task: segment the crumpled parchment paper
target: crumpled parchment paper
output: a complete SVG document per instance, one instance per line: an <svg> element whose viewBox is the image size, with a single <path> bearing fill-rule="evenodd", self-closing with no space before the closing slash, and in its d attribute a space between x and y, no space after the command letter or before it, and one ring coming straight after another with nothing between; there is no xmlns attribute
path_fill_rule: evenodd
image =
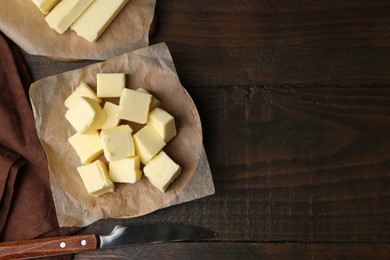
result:
<svg viewBox="0 0 390 260"><path fill-rule="evenodd" d="M79 60L84 59L103 60L144 47L148 46L149 42L149 31L154 15L156 0L130 0L128 3L100 38L94 43L89 42L79 36L69 28L64 34L59 34L49 27L45 20L45 15L41 13L31 0L0 0L0 30L29 54L41 55L63 60Z"/></svg>
<svg viewBox="0 0 390 260"><path fill-rule="evenodd" d="M169 50L164 42L116 57L100 63L93 64L84 68L45 78L33 83L30 88L29 94L32 104L38 135L46 153L51 175L51 186L58 219L60 226L85 226L103 218L114 217L134 217L150 213L158 209L210 195L215 192L212 177L202 141L202 131L200 119L196 108L190 96L180 83ZM85 82L96 90L96 75L100 72L119 72L126 73L126 87L134 90L142 86L162 102L161 107L174 116L178 132L177 136L168 143L164 150L175 162L182 166L182 174L171 184L166 193L162 193L151 185L145 176L135 184L116 184L115 192L106 194L96 198L88 194L76 169L81 164L77 155L67 140L75 131L63 116L68 109L64 106L64 101L75 89L81 82ZM137 126L132 126L136 133ZM109 100L116 102L120 100ZM104 160L103 156L99 157Z"/></svg>

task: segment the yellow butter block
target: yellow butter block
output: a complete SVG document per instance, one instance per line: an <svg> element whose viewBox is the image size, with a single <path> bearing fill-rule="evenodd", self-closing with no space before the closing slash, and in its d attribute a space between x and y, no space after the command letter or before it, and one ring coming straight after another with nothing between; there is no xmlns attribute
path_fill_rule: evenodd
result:
<svg viewBox="0 0 390 260"><path fill-rule="evenodd" d="M167 144L173 137L175 137L177 133L176 130L175 122L173 116L168 113L164 110L160 108L156 108L150 112L147 123L154 127L154 128L163 139Z"/></svg>
<svg viewBox="0 0 390 260"><path fill-rule="evenodd" d="M165 192L169 185L180 175L181 171L181 167L170 158L165 152L162 151L157 155L145 166L143 170L145 175L151 183L154 186L160 190L160 191Z"/></svg>
<svg viewBox="0 0 390 260"><path fill-rule="evenodd" d="M103 145L101 141L99 133L96 131L90 134L83 134L77 133L70 137L68 140L78 155L81 161L81 163L86 164L91 162L102 153L103 153Z"/></svg>
<svg viewBox="0 0 390 260"><path fill-rule="evenodd" d="M51 11L54 6L60 1L58 0L32 0L32 1L38 8L43 14L46 14Z"/></svg>
<svg viewBox="0 0 390 260"><path fill-rule="evenodd" d="M135 156L135 152L134 145L131 133L132 133L132 129L127 125L121 125L116 127L107 129L103 129L100 134L101 139L103 144L103 149L105 157L108 161L112 161L122 159L128 157Z"/></svg>
<svg viewBox="0 0 390 260"><path fill-rule="evenodd" d="M73 24L71 27L78 35L91 42L95 42L103 33L128 2L130 0L95 0L85 11Z"/></svg>
<svg viewBox="0 0 390 260"><path fill-rule="evenodd" d="M66 112L65 117L78 133L82 134L91 133L99 129L104 122L106 117L104 112L96 100L84 97L80 97L74 106L73 106Z"/></svg>
<svg viewBox="0 0 390 260"><path fill-rule="evenodd" d="M145 124L147 122L150 106L152 95L143 93L130 89L123 89L122 95L121 95L119 103L119 118L122 119L141 124Z"/></svg>
<svg viewBox="0 0 390 260"><path fill-rule="evenodd" d="M150 111L157 107L159 107L161 104L161 102L156 98L152 95L152 97L150 105ZM146 89L142 88L138 88L137 91L142 92L140 93L150 94Z"/></svg>
<svg viewBox="0 0 390 260"><path fill-rule="evenodd" d="M119 110L119 106L110 102L106 102L103 108L104 111L106 115L106 119L102 126L101 125L101 129L106 129L118 126L120 120L118 116Z"/></svg>
<svg viewBox="0 0 390 260"><path fill-rule="evenodd" d="M123 73L98 73L97 76L97 96L100 97L105 98L109 98L120 97L124 88L125 88L126 83L125 78L125 74Z"/></svg>
<svg viewBox="0 0 390 260"><path fill-rule="evenodd" d="M161 151L166 144L164 141L152 126L146 125L141 129L133 136L136 153L140 158L141 162L146 165L153 157Z"/></svg>
<svg viewBox="0 0 390 260"><path fill-rule="evenodd" d="M140 161L138 156L133 156L135 157L126 158L114 161L110 161L109 164L109 175L110 179L114 182L125 183L134 183L140 180L142 176L142 172L140 169Z"/></svg>
<svg viewBox="0 0 390 260"><path fill-rule="evenodd" d="M96 93L91 89L89 85L85 83L81 83L76 89L77 90L73 91L71 95L66 99L64 103L67 108L71 108L78 100L81 97L87 97L96 100L99 104L101 101L101 99L97 98Z"/></svg>
<svg viewBox="0 0 390 260"><path fill-rule="evenodd" d="M71 25L87 8L94 0L62 0L56 5L46 17L45 19L49 26L56 31L61 34L65 32Z"/></svg>
<svg viewBox="0 0 390 260"><path fill-rule="evenodd" d="M101 161L98 160L93 163L78 167L77 169L88 192L90 194L96 197L105 194L105 193L114 191L115 187L113 183L109 178L108 174L108 170L105 164Z"/></svg>

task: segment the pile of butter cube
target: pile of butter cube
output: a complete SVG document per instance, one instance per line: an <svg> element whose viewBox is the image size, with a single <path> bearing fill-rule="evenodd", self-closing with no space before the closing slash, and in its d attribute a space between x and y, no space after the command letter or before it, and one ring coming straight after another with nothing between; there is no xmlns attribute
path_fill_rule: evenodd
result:
<svg viewBox="0 0 390 260"><path fill-rule="evenodd" d="M99 196L114 191L114 183L134 183L140 180L144 173L152 185L164 193L168 187L181 172L181 167L176 163L162 150L177 134L174 117L160 107L161 102L142 87L135 90L126 88L126 75L122 73L97 73L96 94L87 83L81 83L63 103L68 109L64 116L77 132L67 140L79 157L82 164L77 169L88 193L94 196ZM141 124L142 128L135 133L126 121ZM119 98L119 105L107 101L103 102L103 98ZM108 165L104 162L96 158L103 153ZM141 168L141 162L143 166L143 172ZM105 103L103 107L99 104Z"/></svg>
<svg viewBox="0 0 390 260"><path fill-rule="evenodd" d="M45 19L49 26L56 31L61 34L70 28L76 32L76 34L91 42L95 42L99 38L129 1L130 0L31 0L39 9L42 13L46 15Z"/></svg>

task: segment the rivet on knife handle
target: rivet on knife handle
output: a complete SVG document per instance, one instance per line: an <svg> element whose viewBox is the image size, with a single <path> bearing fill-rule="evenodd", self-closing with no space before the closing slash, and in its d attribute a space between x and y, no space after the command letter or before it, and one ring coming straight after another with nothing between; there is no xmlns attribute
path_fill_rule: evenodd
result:
<svg viewBox="0 0 390 260"><path fill-rule="evenodd" d="M40 257L57 255L77 253L97 249L97 237L94 235L79 235L77 236L73 236L37 239L20 241L0 243L0 259L18 259Z"/></svg>

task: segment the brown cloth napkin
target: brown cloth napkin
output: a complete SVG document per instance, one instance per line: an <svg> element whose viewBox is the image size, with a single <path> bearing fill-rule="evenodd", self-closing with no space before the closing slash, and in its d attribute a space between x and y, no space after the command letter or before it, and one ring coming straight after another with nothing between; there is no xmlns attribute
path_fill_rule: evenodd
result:
<svg viewBox="0 0 390 260"><path fill-rule="evenodd" d="M79 229L73 228L59 228L51 192L48 167L45 154L37 136L33 114L23 86L28 87L31 81L23 62L15 47L0 34L0 241L10 241L71 234Z"/></svg>

